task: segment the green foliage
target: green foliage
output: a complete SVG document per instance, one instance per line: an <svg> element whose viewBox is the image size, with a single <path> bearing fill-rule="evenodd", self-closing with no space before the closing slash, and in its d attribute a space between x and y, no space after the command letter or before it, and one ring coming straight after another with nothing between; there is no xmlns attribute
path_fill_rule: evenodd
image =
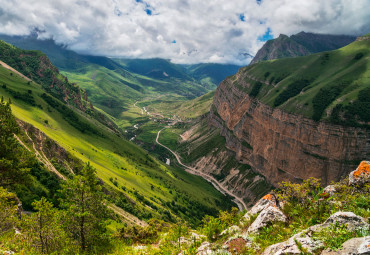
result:
<svg viewBox="0 0 370 255"><path fill-rule="evenodd" d="M103 193L101 191L101 187L95 174L95 169L89 164L87 164L82 171L82 175L75 176L72 180L71 178L61 185L61 207L65 209L66 213L65 220L65 225L74 238L78 240L80 247L82 251L95 249L103 246L109 244L108 236L106 230L105 220L108 218L109 214L108 210L105 204Z"/></svg>
<svg viewBox="0 0 370 255"><path fill-rule="evenodd" d="M136 243L140 243L149 244L157 242L159 237L159 233L161 232L169 229L169 225L163 221L155 219L152 219L148 221L149 226L143 227L134 225L130 226L126 226L120 229L119 233L119 237L130 245Z"/></svg>
<svg viewBox="0 0 370 255"><path fill-rule="evenodd" d="M313 236L314 240L319 240L323 242L325 247L335 251L342 248L342 244L346 241L353 238L357 237L361 237L369 235L370 233L369 229L355 231L351 231L348 227L347 225L340 225L337 221L336 223L332 225L327 228L323 228L320 232L315 232Z"/></svg>
<svg viewBox="0 0 370 255"><path fill-rule="evenodd" d="M17 198L15 194L8 191L2 187L0 187L0 235L1 235L13 228L13 226L15 223L17 219L17 202L18 204Z"/></svg>
<svg viewBox="0 0 370 255"><path fill-rule="evenodd" d="M13 185L17 183L24 183L29 181L28 174L30 161L32 160L28 152L23 148L18 145L18 142L14 136L14 133L18 133L19 129L14 117L11 112L9 104L0 103L0 171L0 186L8 186Z"/></svg>
<svg viewBox="0 0 370 255"><path fill-rule="evenodd" d="M222 223L220 219L219 218L215 218L211 216L207 216L203 218L203 228L202 232L205 234L209 241L214 241L218 239L220 234L226 227L226 225Z"/></svg>
<svg viewBox="0 0 370 255"><path fill-rule="evenodd" d="M58 210L54 208L52 203L48 202L44 196L41 200L33 202L33 206L36 211L37 212L27 217L29 219L25 219L23 224L24 226L23 228L26 232L28 244L32 247L39 252L44 254L48 254L56 252L61 253L67 253L74 245L73 241L71 238L63 228L63 224L64 212Z"/></svg>
<svg viewBox="0 0 370 255"><path fill-rule="evenodd" d="M259 94L261 87L262 89L262 84L261 82L257 82L253 87L250 93L248 94L252 97L257 97L258 93Z"/></svg>
<svg viewBox="0 0 370 255"><path fill-rule="evenodd" d="M56 100L44 92L41 96L52 108L60 112L65 120L72 126L83 133L87 133L96 134L102 136L104 136L94 127L93 127L85 121L81 120L81 119L74 111L64 104Z"/></svg>
<svg viewBox="0 0 370 255"><path fill-rule="evenodd" d="M345 106L341 104L336 105L332 112L331 120L334 122L339 124L344 122L345 124L355 126L362 126L357 124L359 120L362 123L368 123L370 120L370 112L368 109L370 102L370 88L366 88L359 91L358 95L356 100Z"/></svg>
<svg viewBox="0 0 370 255"><path fill-rule="evenodd" d="M360 52L356 54L354 58L354 60L358 60L362 58L364 55L364 53Z"/></svg>
<svg viewBox="0 0 370 255"><path fill-rule="evenodd" d="M325 110L342 92L349 84L349 82L345 81L340 82L340 83L320 89L319 91L313 99L312 102L313 106L313 110L314 110L312 118L317 121L321 119L322 115Z"/></svg>
<svg viewBox="0 0 370 255"><path fill-rule="evenodd" d="M297 95L306 87L312 82L310 79L302 79L304 78L297 80L290 84L288 86L284 91L280 93L276 99L275 98L274 105L275 107L280 105L282 104L291 98L296 96Z"/></svg>

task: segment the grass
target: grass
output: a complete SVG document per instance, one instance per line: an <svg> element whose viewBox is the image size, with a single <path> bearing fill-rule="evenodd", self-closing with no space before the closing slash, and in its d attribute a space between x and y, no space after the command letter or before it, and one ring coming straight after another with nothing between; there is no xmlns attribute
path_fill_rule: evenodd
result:
<svg viewBox="0 0 370 255"><path fill-rule="evenodd" d="M141 106L157 104L162 105L162 102L168 101L176 104L202 95L210 91L206 87L185 77L179 78L160 79L152 78L138 74L122 69L110 70L102 66L91 64L87 64L72 71L63 71L62 73L72 82L76 82L79 86L87 91L87 95L94 105L101 109L115 118L120 127L124 128L135 119L140 117L140 110L133 106L135 102L139 101Z"/></svg>
<svg viewBox="0 0 370 255"><path fill-rule="evenodd" d="M342 107L342 115L349 114L354 114L350 108L351 104L359 98L359 92L367 88L370 81L370 73L369 62L370 52L369 41L357 41L339 49L328 52L319 53L303 57L282 59L261 62L241 69L243 74L254 77L261 82L267 82L272 84L259 87L258 94L256 86L246 88L240 84L242 92L251 93L261 101L273 107L277 107L289 112L301 114L305 116L316 120L323 119L330 120L330 113L339 103ZM253 82L246 78L246 82L253 84ZM366 121L356 118L357 122Z"/></svg>
<svg viewBox="0 0 370 255"><path fill-rule="evenodd" d="M200 208L209 208L208 212L215 213L220 209L225 209L231 206L231 203L221 204L215 201L223 201L224 197L209 184L199 177L192 176L177 168L169 168L149 155L142 149L112 132L97 121L83 113L74 110L79 117L80 121L92 126L99 130L100 135L87 132L83 133L69 124L57 110L50 107L41 97L44 92L38 84L33 83L29 84L23 79L15 75L11 75L8 70L0 67L0 85L5 83L7 87L24 94L30 89L36 103L39 107L32 106L21 100L13 98L7 91L0 86L0 95L6 99L12 98L12 112L18 118L33 125L59 144L71 154L84 162L89 161L97 170L98 177L114 189L122 191L120 187L126 187L127 195L137 201L134 190L148 198L153 198L156 205L164 210L170 210L175 213L166 203L172 201L176 194L181 193L190 201L180 200L179 204L190 210L191 201L197 203L198 207L192 209L196 211ZM160 212L150 211L156 217L161 217ZM117 186L110 182L110 178L116 180ZM194 187L192 183L199 184ZM143 209L144 204L139 203ZM186 219L191 220L191 215Z"/></svg>

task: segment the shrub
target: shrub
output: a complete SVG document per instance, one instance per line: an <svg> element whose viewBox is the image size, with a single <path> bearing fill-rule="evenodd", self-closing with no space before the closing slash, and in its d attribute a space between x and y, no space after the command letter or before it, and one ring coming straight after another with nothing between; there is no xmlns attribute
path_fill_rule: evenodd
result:
<svg viewBox="0 0 370 255"><path fill-rule="evenodd" d="M307 79L302 79L295 81L289 85L288 86L285 90L278 95L274 102L274 107L278 106L282 104L291 98L297 95L306 87L311 84L311 80Z"/></svg>

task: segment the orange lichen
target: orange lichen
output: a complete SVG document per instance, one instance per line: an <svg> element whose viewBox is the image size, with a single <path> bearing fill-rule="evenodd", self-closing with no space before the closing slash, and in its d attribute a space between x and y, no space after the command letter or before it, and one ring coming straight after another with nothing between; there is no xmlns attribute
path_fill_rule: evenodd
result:
<svg viewBox="0 0 370 255"><path fill-rule="evenodd" d="M359 178L362 174L366 175L370 174L370 164L366 161L362 161L355 172L354 171L353 175L355 178Z"/></svg>
<svg viewBox="0 0 370 255"><path fill-rule="evenodd" d="M272 201L273 200L273 196L270 194L268 194L264 196L263 199Z"/></svg>

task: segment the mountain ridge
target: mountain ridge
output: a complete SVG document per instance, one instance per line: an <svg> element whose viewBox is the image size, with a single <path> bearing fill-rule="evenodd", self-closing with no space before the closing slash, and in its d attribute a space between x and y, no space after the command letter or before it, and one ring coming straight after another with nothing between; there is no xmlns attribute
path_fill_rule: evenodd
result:
<svg viewBox="0 0 370 255"><path fill-rule="evenodd" d="M354 41L356 38L355 36L341 35L318 34L312 33L307 33L303 31L297 34L289 36L280 34L278 38L267 41L252 60L250 64L253 64L262 61L282 58L304 56L320 52L338 49Z"/></svg>

